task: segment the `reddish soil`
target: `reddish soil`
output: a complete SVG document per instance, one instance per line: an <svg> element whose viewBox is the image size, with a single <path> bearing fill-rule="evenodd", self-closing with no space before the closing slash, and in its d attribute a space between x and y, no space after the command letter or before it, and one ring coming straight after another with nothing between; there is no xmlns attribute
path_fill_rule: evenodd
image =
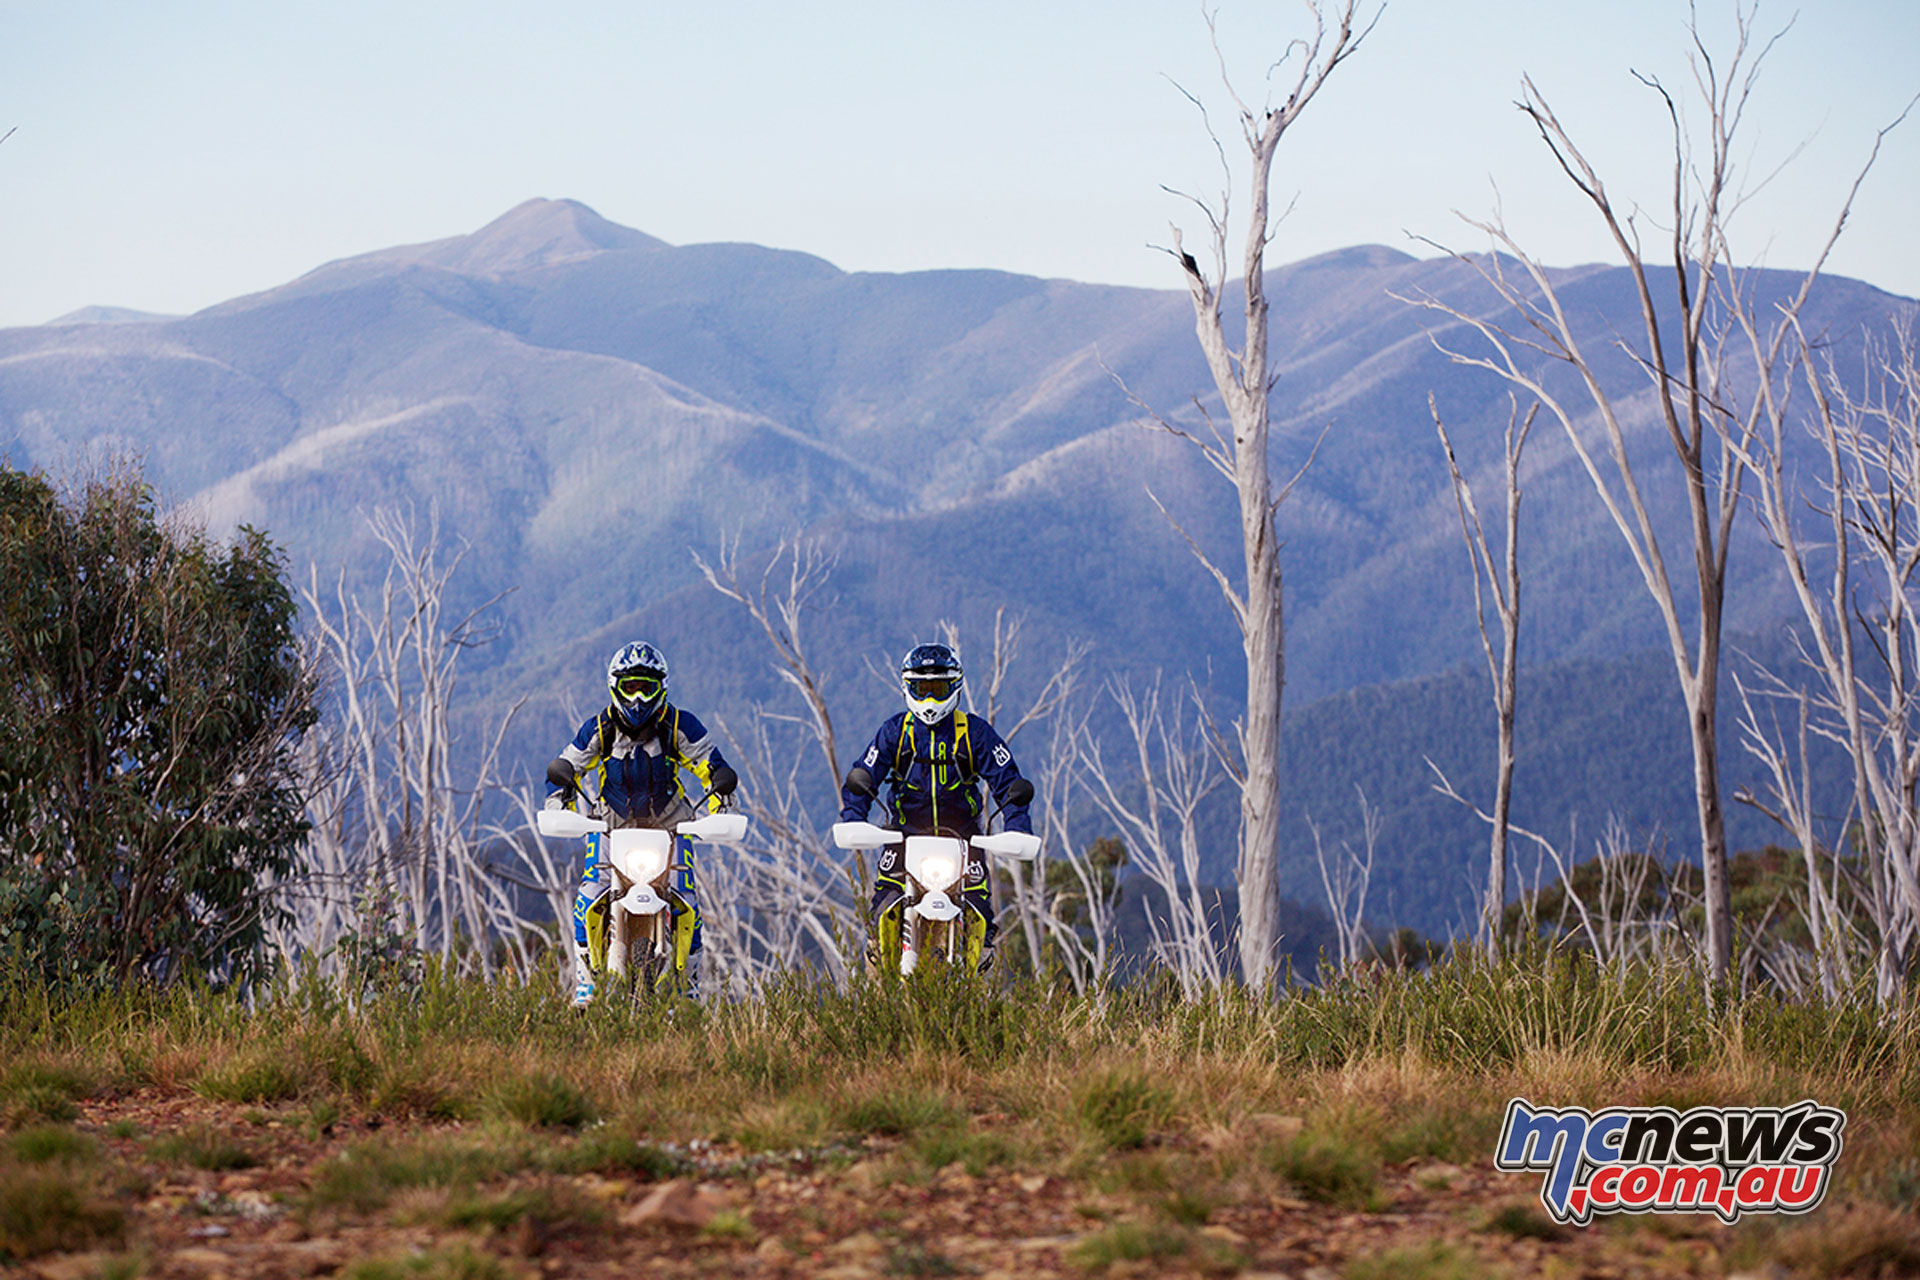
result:
<svg viewBox="0 0 1920 1280"><path fill-rule="evenodd" d="M1356 1213L1280 1196L1254 1197L1211 1213L1203 1225L1179 1228L1145 1208L1143 1197L1106 1194L1053 1177L1011 1171L975 1179L955 1164L922 1178L901 1178L884 1142L872 1141L866 1155L810 1164L806 1160L666 1184L635 1177L527 1175L485 1185L491 1194L541 1182L604 1221L547 1223L528 1216L508 1225L456 1230L435 1222L429 1194L405 1191L383 1209L360 1215L309 1204L319 1164L381 1126L351 1119L312 1137L298 1119L149 1089L132 1095L86 1102L80 1126L99 1143L128 1214L125 1240L112 1250L43 1256L2 1272L64 1280L100 1275L103 1264L132 1255L142 1275L168 1280L326 1276L366 1259L427 1260L464 1247L492 1259L505 1276L744 1276L854 1278L891 1275L1017 1277L1103 1274L1162 1278L1195 1274L1330 1280L1356 1267L1366 1275L1615 1277L1724 1274L1729 1231L1708 1219L1612 1222L1587 1230L1554 1229L1537 1210L1496 1230L1494 1213L1532 1200L1538 1183L1482 1168L1427 1165L1390 1168L1381 1180L1380 1212ZM148 1149L155 1137L205 1125L226 1133L258 1155L258 1166L222 1173L157 1161ZM1123 1221L1157 1224L1162 1256L1110 1262L1075 1255L1075 1246ZM699 1154L710 1169L739 1168L738 1153L712 1147ZM487 1268L438 1268L424 1275L484 1275ZM138 1137L110 1137L109 1126L131 1121ZM1169 1237L1187 1242L1167 1257Z"/></svg>

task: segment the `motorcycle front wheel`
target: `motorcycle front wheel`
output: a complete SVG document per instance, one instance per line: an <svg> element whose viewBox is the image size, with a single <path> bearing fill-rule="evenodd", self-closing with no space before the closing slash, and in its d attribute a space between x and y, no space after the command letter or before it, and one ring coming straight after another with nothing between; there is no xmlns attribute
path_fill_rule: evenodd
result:
<svg viewBox="0 0 1920 1280"><path fill-rule="evenodd" d="M636 1006L659 996L671 959L667 949L667 935L663 924L670 912L662 911L646 918L637 930L631 960L632 998Z"/></svg>

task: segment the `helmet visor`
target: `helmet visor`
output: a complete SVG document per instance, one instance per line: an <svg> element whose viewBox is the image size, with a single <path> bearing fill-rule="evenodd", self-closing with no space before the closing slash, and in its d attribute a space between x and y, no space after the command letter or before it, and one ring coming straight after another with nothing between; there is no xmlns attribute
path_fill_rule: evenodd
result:
<svg viewBox="0 0 1920 1280"><path fill-rule="evenodd" d="M932 675L908 674L904 679L906 693L911 699L941 701L951 696L960 688L961 677L946 674Z"/></svg>
<svg viewBox="0 0 1920 1280"><path fill-rule="evenodd" d="M630 674L619 677L615 685L616 692L622 700L630 702L650 702L659 696L665 686L662 677L650 674Z"/></svg>

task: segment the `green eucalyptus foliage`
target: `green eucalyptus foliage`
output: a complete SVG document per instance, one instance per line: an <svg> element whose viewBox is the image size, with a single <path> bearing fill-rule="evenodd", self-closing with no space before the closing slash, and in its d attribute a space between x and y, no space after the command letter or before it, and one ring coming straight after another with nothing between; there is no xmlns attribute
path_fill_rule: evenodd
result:
<svg viewBox="0 0 1920 1280"><path fill-rule="evenodd" d="M290 873L304 826L292 753L315 717L313 680L296 644L296 609L277 549L257 530L242 528L231 545L215 544L200 530L160 514L152 488L131 468L102 471L62 487L43 475L0 465L0 861L0 963L64 988L121 980L136 971L167 977L187 970L243 979L259 964L266 910L261 881Z"/></svg>

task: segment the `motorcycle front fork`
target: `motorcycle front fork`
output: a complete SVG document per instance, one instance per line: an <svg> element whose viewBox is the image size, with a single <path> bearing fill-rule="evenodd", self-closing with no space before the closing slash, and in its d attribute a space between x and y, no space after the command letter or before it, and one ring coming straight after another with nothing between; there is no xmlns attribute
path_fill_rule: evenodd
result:
<svg viewBox="0 0 1920 1280"><path fill-rule="evenodd" d="M690 918L692 910L670 893L661 893L672 905L650 915L635 916L616 909L611 913L607 966L610 975L623 976L630 972L637 997L651 990L663 993L671 987L687 987L692 930ZM679 927L682 916L689 917L688 927ZM675 905L683 908L678 914L674 909Z"/></svg>
<svg viewBox="0 0 1920 1280"><path fill-rule="evenodd" d="M986 935L986 920L974 910L964 907L960 918L950 921L933 921L908 916L908 910L916 900L907 897L894 910L887 912L877 924L879 965L888 973L908 976L917 970L923 958L943 960L949 964L965 962L970 972L978 969ZM888 962L897 959L897 966Z"/></svg>

